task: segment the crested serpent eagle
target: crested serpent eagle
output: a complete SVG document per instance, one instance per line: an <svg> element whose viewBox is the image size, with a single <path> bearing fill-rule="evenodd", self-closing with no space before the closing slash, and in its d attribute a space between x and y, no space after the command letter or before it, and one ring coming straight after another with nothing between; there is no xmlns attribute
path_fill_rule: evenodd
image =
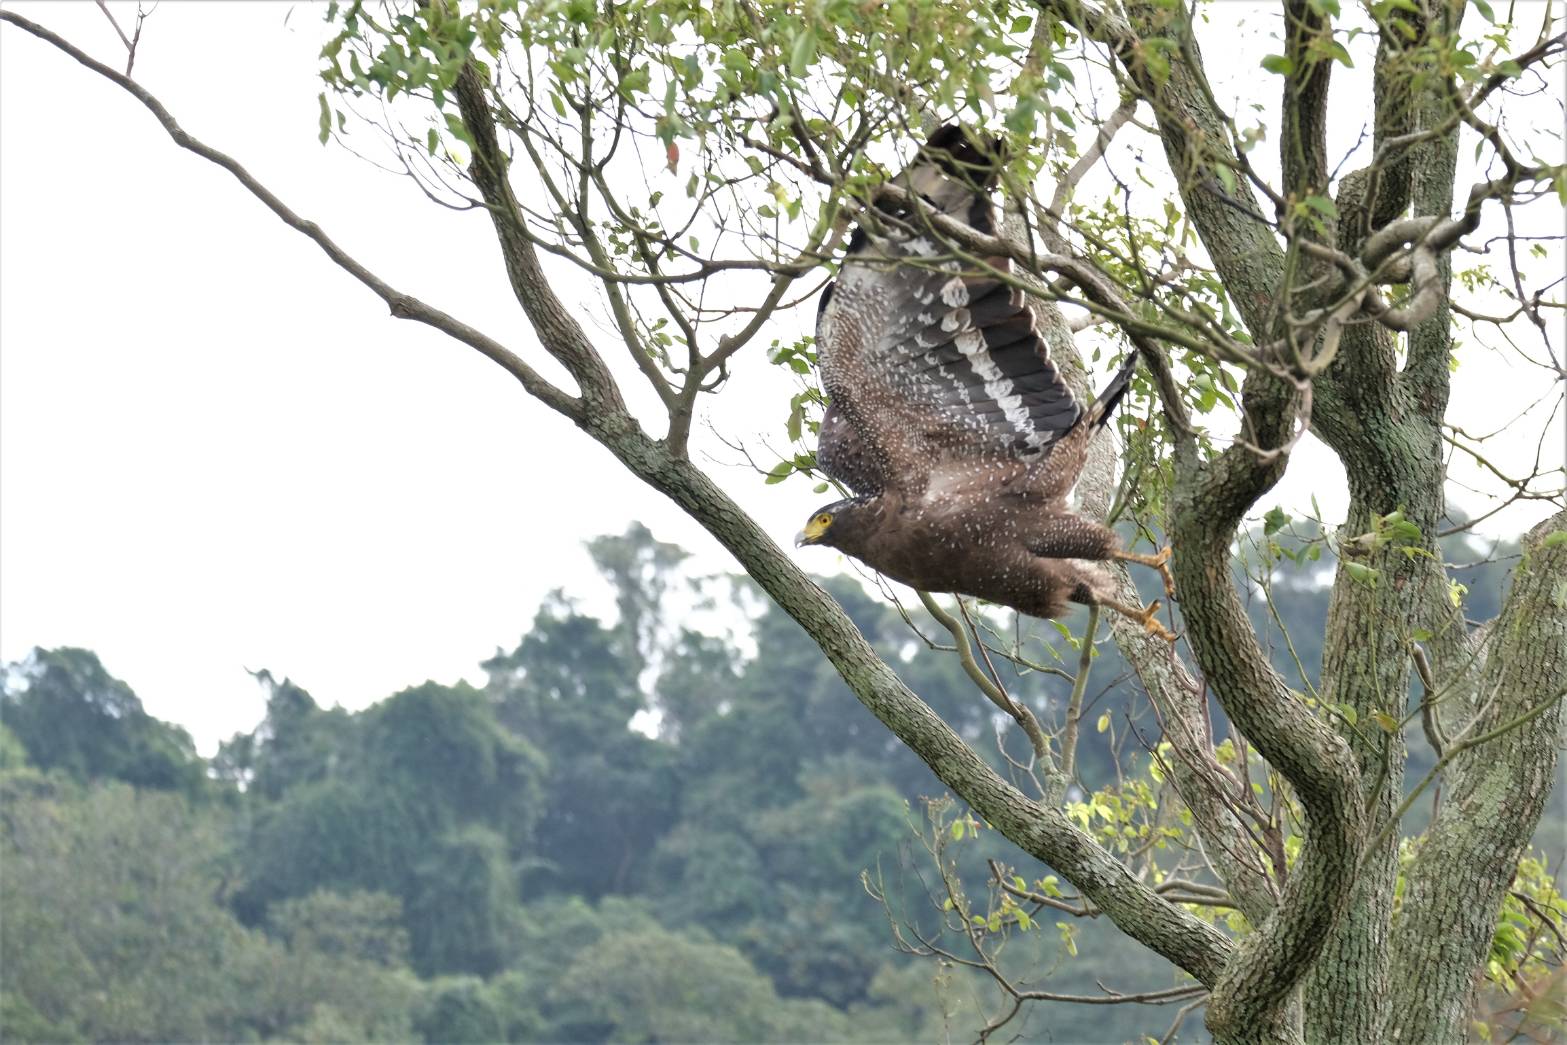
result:
<svg viewBox="0 0 1567 1045"><path fill-rule="evenodd" d="M795 543L834 546L891 578L921 590L971 595L1041 618L1059 617L1069 602L1102 606L1138 621L1152 634L1174 639L1155 617L1159 602L1143 607L1118 602L1105 560L1121 559L1157 567L1169 594L1168 547L1155 556L1124 551L1113 531L1074 513L1067 500L1085 463L1088 445L1126 392L1138 357L1132 353L1094 403L1083 409L1053 364L1029 298L1010 280L1012 265L1006 257L985 257L966 267L939 246L916 213L880 207L873 228L855 228L839 273L820 296L816 341L828 406L821 425L817 464L855 495L814 511ZM897 182L927 207L994 236L998 218L990 196L997 177L997 148L950 124L934 134Z"/></svg>

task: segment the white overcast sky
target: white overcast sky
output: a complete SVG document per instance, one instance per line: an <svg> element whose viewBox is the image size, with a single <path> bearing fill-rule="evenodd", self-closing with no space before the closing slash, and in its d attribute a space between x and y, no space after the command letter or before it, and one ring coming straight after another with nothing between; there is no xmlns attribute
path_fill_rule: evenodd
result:
<svg viewBox="0 0 1567 1045"><path fill-rule="evenodd" d="M243 192L228 174L173 145L147 112L125 93L14 26L0 24L0 659L16 660L38 645L94 648L156 714L189 727L203 750L260 720L264 698L245 668L291 675L323 701L357 708L424 679L482 678L477 661L519 639L548 589L563 587L596 609L608 606L581 542L638 521L697 552L704 570L733 566L691 521L632 479L583 435L533 402L494 365L427 329L388 317L382 304ZM320 11L307 5L163 3L144 29L135 74L192 134L235 156L280 197L394 285L453 313L537 360L540 354L505 284L487 218L435 209L409 185L316 140ZM780 444L787 384L756 348L725 392L714 426L754 447ZM783 542L820 499L803 482L768 488L711 439L717 478ZM1459 372L1455 416L1502 424L1527 381L1539 395L1541 378L1492 355ZM123 66L123 49L104 15L91 3L6 3L113 65ZM1299 506L1313 489L1331 520L1342 509L1341 478L1325 450L1305 447L1273 502ZM1232 91L1246 89L1262 51L1232 70L1208 52ZM1490 532L1514 533L1544 514L1539 509L1500 516ZM591 293L581 292L586 318L599 311ZM134 6L112 5L127 25Z"/></svg>

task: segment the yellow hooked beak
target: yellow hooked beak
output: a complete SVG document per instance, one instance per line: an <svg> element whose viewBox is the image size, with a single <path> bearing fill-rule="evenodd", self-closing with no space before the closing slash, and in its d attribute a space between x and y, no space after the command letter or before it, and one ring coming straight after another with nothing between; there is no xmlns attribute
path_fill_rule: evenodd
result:
<svg viewBox="0 0 1567 1045"><path fill-rule="evenodd" d="M812 518L795 538L795 547L797 548L816 543L821 539L831 525L831 516L819 515Z"/></svg>

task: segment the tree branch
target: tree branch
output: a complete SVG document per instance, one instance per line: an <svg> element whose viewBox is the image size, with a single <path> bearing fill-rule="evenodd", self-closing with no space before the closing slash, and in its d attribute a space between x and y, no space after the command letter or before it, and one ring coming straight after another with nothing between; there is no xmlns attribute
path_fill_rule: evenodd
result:
<svg viewBox="0 0 1567 1045"><path fill-rule="evenodd" d="M288 224L310 237L341 267L382 296L397 313L435 325L505 366L538 398L571 417L637 477L672 500L717 539L772 598L812 636L857 697L950 788L1013 843L1059 871L1131 936L1207 985L1221 976L1234 945L1223 933L1158 895L1060 811L1039 806L1001 778L882 662L842 609L794 564L741 508L690 462L646 435L624 411L600 359L544 278L531 245L511 227L515 217L481 84L469 66L459 87L464 118L476 140L473 173L491 207L515 291L547 350L578 376L582 399L567 397L494 342L389 287L337 247L312 224L299 219L234 161L185 135L161 104L133 83L27 19L2 10L0 17L40 37L135 95L159 118L176 142L228 170Z"/></svg>
<svg viewBox="0 0 1567 1045"><path fill-rule="evenodd" d="M1391 984L1394 991L1387 1040L1451 1040L1467 1034L1469 987L1488 956L1500 906L1520 857L1532 838L1552 784L1565 720L1562 683L1567 673L1567 540L1567 512L1560 512L1533 529L1524 542L1524 556L1514 573L1511 592L1492 628L1492 648L1483 668L1485 692L1497 694L1465 730L1472 736L1449 744L1442 760L1447 766L1444 800L1406 876L1405 895L1394 927ZM1434 946L1457 959L1440 962L1428 960Z"/></svg>
<svg viewBox="0 0 1567 1045"><path fill-rule="evenodd" d="M916 593L928 613L951 635L963 670L973 683L996 707L1015 720L1025 733L1037 759L1043 767L1048 781L1054 782L1062 776L1051 751L1049 742L1033 714L1023 702L1013 698L998 686L980 667L974 655L973 646L965 626L948 612L928 592L920 591ZM1047 797L1047 802L1053 805L1059 802L1059 797ZM1064 793L1065 787L1063 782L1058 789ZM1050 791L1057 790L1053 782Z"/></svg>
<svg viewBox="0 0 1567 1045"><path fill-rule="evenodd" d="M1147 693L1174 752L1170 777L1180 798L1191 810L1197 831L1237 905L1254 924L1260 924L1272 910L1277 898L1271 881L1261 865L1246 830L1233 808L1241 794L1237 783L1218 762L1207 727L1203 690L1164 641L1153 639L1143 629L1118 614L1109 622L1112 636ZM1102 435L1090 446L1089 457L1077 487L1083 513L1108 522L1111 510L1117 455L1114 440ZM1092 396L1080 354L1058 310L1051 304L1036 306L1052 359L1058 362L1075 394L1087 402ZM1162 396L1176 396L1162 352L1144 356L1154 371ZM1118 600L1130 603L1141 599L1124 566L1115 567ZM1166 404L1167 416L1185 417L1178 400Z"/></svg>
<svg viewBox="0 0 1567 1045"><path fill-rule="evenodd" d="M1287 197L1297 200L1326 192L1328 179L1326 133L1326 111L1333 60L1324 47L1332 40L1332 25L1322 8L1305 0L1285 0L1283 7L1285 26L1285 53L1294 68L1283 79L1280 156L1283 173L1283 190Z"/></svg>
<svg viewBox="0 0 1567 1045"><path fill-rule="evenodd" d="M499 146L494 116L475 65L470 60L456 79L455 93L463 122L474 146L469 172L490 212L512 289L545 349L570 372L578 384L583 403L582 418L587 423L613 419L619 424L631 421L613 377L577 320L548 285L532 242L523 230L523 221L506 174L507 161Z"/></svg>
<svg viewBox="0 0 1567 1045"><path fill-rule="evenodd" d="M1059 225L1077 184L1102 158L1108 146L1123 125L1132 119L1138 105L1135 99L1124 99L1097 130L1092 143L1057 183L1050 202L1039 228L1040 239L1050 251L1060 254L1069 254L1068 246L1059 231Z"/></svg>
<svg viewBox="0 0 1567 1045"><path fill-rule="evenodd" d="M127 91L153 114L176 144L228 171L284 223L314 241L333 262L385 301L394 317L422 322L473 348L515 377L530 395L575 421L581 417L582 403L542 377L513 352L477 330L418 299L391 287L342 249L313 222L298 216L234 159L187 134L156 98L134 81L94 59L49 30L12 11L0 10L0 18L47 42L87 68Z"/></svg>

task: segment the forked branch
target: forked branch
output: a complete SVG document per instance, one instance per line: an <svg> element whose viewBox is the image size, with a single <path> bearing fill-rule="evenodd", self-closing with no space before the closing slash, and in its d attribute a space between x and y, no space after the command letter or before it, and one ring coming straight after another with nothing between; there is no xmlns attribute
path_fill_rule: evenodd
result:
<svg viewBox="0 0 1567 1045"><path fill-rule="evenodd" d="M572 397L544 380L515 354L464 324L385 284L309 222L297 216L234 160L187 135L155 98L120 74L90 58L59 37L14 12L0 11L1 17L54 46L137 97L155 115L178 144L227 169L284 222L315 241L334 262L378 294L398 316L422 321L477 349L515 375L529 393L575 421L637 477L672 500L718 540L786 613L807 630L860 701L967 803L1013 843L1057 870L1129 935L1208 985L1221 977L1235 946L1222 932L1161 896L1060 811L1039 806L1005 781L904 684L879 657L836 602L815 585L748 514L688 460L644 433L622 409L597 355L547 283L529 244L512 234L510 214L493 206L505 202L505 188L492 182L492 209L517 294L546 348L578 378L582 398ZM475 158L475 176L493 179L505 169L485 142L485 158ZM482 130L481 98L470 98L463 109Z"/></svg>
<svg viewBox="0 0 1567 1045"><path fill-rule="evenodd" d="M529 393L556 411L578 420L582 403L541 376L520 357L487 335L417 298L393 288L336 244L315 222L300 217L254 177L241 163L189 135L155 97L128 77L95 60L53 32L12 11L0 10L0 18L38 37L131 94L152 113L177 145L225 169L282 221L317 244L333 262L386 302L393 316L423 323L473 348L515 377Z"/></svg>

